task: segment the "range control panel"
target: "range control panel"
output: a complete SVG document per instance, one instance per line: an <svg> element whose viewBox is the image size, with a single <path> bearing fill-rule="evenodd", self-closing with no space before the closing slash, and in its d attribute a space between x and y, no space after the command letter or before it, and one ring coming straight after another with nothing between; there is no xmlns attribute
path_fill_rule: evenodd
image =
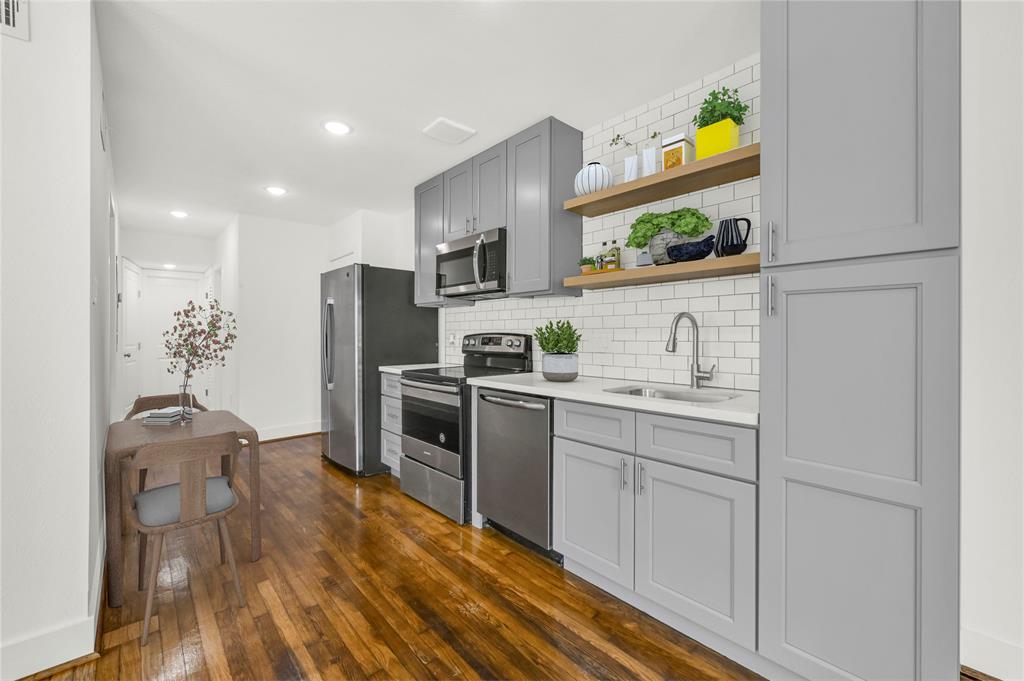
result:
<svg viewBox="0 0 1024 681"><path fill-rule="evenodd" d="M462 349L464 353L512 353L517 354L530 353L532 349L532 336L526 334L504 333L485 333L468 335L463 338Z"/></svg>

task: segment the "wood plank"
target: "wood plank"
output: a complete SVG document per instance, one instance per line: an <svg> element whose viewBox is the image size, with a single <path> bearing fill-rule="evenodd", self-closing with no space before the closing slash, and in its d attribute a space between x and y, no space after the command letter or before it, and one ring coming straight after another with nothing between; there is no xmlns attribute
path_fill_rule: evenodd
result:
<svg viewBox="0 0 1024 681"><path fill-rule="evenodd" d="M629 182L616 185L604 190L567 200L563 204L563 208L590 218L662 200L739 180L760 176L760 143L748 145Z"/></svg>
<svg viewBox="0 0 1024 681"><path fill-rule="evenodd" d="M752 252L738 255L718 258L706 258L702 260L661 265L619 269L605 273L568 277L563 280L564 287L595 289L652 284L703 278L729 276L741 274L755 273L760 271L760 252Z"/></svg>

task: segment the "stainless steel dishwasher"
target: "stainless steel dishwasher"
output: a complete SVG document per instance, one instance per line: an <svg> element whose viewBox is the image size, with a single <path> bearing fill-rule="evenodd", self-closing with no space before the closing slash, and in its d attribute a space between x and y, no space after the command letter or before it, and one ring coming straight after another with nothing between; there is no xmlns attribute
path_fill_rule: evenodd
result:
<svg viewBox="0 0 1024 681"><path fill-rule="evenodd" d="M551 518L551 403L548 399L480 388L476 405L478 430L477 455L477 510L491 522L548 551L552 545Z"/></svg>

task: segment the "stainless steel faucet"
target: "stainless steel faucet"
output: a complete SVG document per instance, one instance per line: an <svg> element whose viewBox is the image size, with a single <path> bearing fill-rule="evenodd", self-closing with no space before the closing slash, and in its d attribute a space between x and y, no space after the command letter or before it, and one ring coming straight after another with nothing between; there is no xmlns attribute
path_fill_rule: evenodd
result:
<svg viewBox="0 0 1024 681"><path fill-rule="evenodd" d="M692 324L693 332L690 372L691 378L690 387L694 389L701 389L703 381L712 380L717 364L713 365L709 371L701 371L699 363L699 329L697 321L693 315L688 312L680 312L674 318L670 326L670 332L666 347L666 352L676 352L678 326L680 321L685 318Z"/></svg>

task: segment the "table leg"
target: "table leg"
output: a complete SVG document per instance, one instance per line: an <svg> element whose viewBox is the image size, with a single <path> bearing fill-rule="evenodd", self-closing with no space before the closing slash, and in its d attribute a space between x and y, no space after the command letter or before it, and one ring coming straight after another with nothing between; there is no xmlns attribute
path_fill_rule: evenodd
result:
<svg viewBox="0 0 1024 681"><path fill-rule="evenodd" d="M119 465L118 461L107 458L105 462L105 481L107 576L108 582L107 597L108 607L120 607L123 602L123 570L122 515L121 485Z"/></svg>
<svg viewBox="0 0 1024 681"><path fill-rule="evenodd" d="M260 558L261 554L260 490L260 465L258 437L254 437L249 443L250 455L250 513L251 535L251 559L254 563Z"/></svg>

